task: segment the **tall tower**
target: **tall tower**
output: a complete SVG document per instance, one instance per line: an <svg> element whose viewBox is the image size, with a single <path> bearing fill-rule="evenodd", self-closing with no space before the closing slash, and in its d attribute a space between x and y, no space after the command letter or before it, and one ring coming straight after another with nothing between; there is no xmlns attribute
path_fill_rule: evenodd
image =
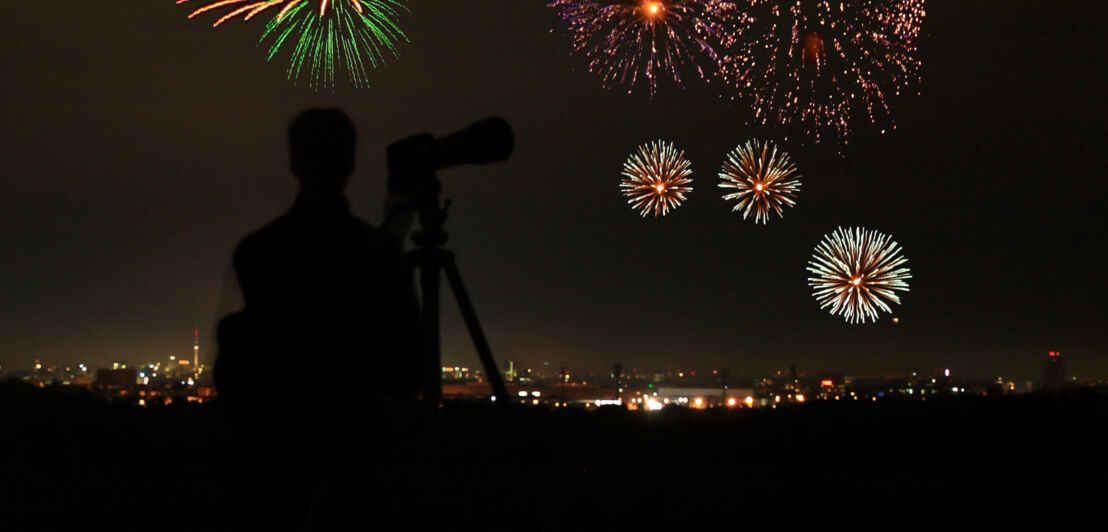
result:
<svg viewBox="0 0 1108 532"><path fill-rule="evenodd" d="M194 352L193 371L195 372L199 370L198 354L199 346L199 329L194 327Z"/></svg>

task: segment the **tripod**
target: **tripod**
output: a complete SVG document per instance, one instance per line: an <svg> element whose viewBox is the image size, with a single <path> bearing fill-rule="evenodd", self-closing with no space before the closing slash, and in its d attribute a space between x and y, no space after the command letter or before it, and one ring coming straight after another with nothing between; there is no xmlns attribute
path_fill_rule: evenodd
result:
<svg viewBox="0 0 1108 532"><path fill-rule="evenodd" d="M449 198L441 207L436 192L442 188L436 185L435 194L419 203L420 230L411 237L418 248L409 252L412 266L419 270L422 301L421 309L424 358L423 380L424 401L433 407L438 407L442 398L442 378L439 300L440 284L440 271L445 274L484 368L494 396L503 405L509 404L505 386L479 322L475 311L464 286L452 252L443 248L448 236L443 230L447 211L451 204Z"/></svg>

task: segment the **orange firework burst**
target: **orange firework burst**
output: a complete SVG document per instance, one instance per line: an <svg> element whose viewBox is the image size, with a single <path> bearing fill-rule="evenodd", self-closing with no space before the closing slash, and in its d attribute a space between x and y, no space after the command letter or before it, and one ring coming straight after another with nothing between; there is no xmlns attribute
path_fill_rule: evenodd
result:
<svg viewBox="0 0 1108 532"><path fill-rule="evenodd" d="M900 300L895 291L908 291L906 280L911 278L908 267L902 267L908 260L901 255L901 247L887 235L860 227L846 230L839 228L825 238L817 247L807 270L816 276L808 279L821 309L829 307L832 315L841 315L850 323L864 323L867 318L876 322L878 309L892 312L886 301L899 304Z"/></svg>
<svg viewBox="0 0 1108 532"><path fill-rule="evenodd" d="M743 211L744 220L753 212L755 223L759 222L766 223L771 209L781 216L784 207L791 207L795 205L795 199L801 185L795 165L791 162L787 153L780 151L772 143L753 140L737 147L728 154L719 175L721 179L720 187L737 190L723 196L724 200L738 200L732 211Z"/></svg>
<svg viewBox="0 0 1108 532"><path fill-rule="evenodd" d="M244 20L248 20L263 11L284 4L278 15L278 19L282 18L294 7L306 0L221 0L210 3L199 8L189 14L187 18L192 18L205 12L223 7L232 6L236 7L218 19L213 23L213 27L218 25L236 16L242 15ZM325 15L329 4L329 0L319 0L319 16ZM353 6L358 13L363 13L363 5L357 0L346 0ZM178 5L190 0L177 0Z"/></svg>
<svg viewBox="0 0 1108 532"><path fill-rule="evenodd" d="M621 188L632 208L640 211L643 218L650 212L655 216L664 215L684 202L691 191L690 162L684 158L684 152L676 150L672 144L658 140L639 146L623 165Z"/></svg>

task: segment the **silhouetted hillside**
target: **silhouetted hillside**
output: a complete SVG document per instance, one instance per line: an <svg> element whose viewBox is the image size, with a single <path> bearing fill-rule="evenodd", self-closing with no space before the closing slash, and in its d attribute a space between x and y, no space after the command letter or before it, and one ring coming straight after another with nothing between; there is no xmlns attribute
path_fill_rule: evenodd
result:
<svg viewBox="0 0 1108 532"><path fill-rule="evenodd" d="M967 523L1015 522L1035 514L1065 520L1098 496L1106 465L1098 429L1105 423L1108 400L1098 395L951 399L925 402L819 403L781 410L699 411L671 408L653 414L605 408L596 411L524 409L507 412L486 405L448 404L436 415L405 414L405 420L382 421L382 414L349 422L364 425L365 449L393 449L350 459L348 468L332 471L301 509L273 508L290 525L301 515L316 529L344 528L353 521L354 529L647 530L684 529L721 522L728 531L758 524L774 530L821 524L865 528L910 522L911 527L958 528ZM69 529L104 524L115 530L220 530L255 517L237 514L247 493L231 490L227 477L237 467L217 405L181 405L148 409L106 403L76 390L0 385L3 492L1 523L20 523L9 530ZM278 472L284 466L279 458L271 463Z"/></svg>

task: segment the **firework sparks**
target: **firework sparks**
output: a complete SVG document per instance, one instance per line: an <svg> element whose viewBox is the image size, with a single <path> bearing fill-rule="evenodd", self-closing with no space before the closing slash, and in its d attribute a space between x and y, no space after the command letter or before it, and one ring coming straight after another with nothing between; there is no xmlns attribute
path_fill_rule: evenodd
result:
<svg viewBox="0 0 1108 532"><path fill-rule="evenodd" d="M915 42L925 15L924 0L797 0L782 3L775 0L751 0L749 12L754 23L736 30L742 37L735 40L734 52L721 57L718 75L733 94L732 98L747 101L752 105L757 122L786 124L795 122L817 142L824 136L832 135L845 143L852 115L864 114L872 124L895 129L886 99L900 94L919 82L921 62L915 58Z"/></svg>
<svg viewBox="0 0 1108 532"><path fill-rule="evenodd" d="M399 11L405 9L399 0L222 0L205 4L190 13L189 19L212 10L229 9L212 24L217 26L230 19L241 16L243 20L248 20L265 11L275 8L276 14L267 24L259 42L270 41L266 59L271 61L291 35L296 37L286 74L293 81L307 75L313 88L334 85L336 64L344 66L350 75L351 82L357 87L368 87L368 69L383 67L387 56L398 57L397 46L408 39L394 21ZM190 0L177 0L178 5Z"/></svg>
<svg viewBox="0 0 1108 532"><path fill-rule="evenodd" d="M868 231L863 228L846 229L839 228L825 237L817 247L807 270L816 276L808 279L821 309L829 307L832 315L841 315L850 323L863 323L868 319L877 322L877 309L892 312L886 301L899 304L900 300L895 291L908 291L906 280L911 278L909 269L901 266L908 261L901 254L901 248L888 236L874 230Z"/></svg>
<svg viewBox="0 0 1108 532"><path fill-rule="evenodd" d="M645 81L651 96L655 93L659 76L669 75L677 85L683 86L682 69L689 68L701 78L708 76L704 66L713 67L720 61L715 47L727 37L733 20L746 18L732 0L550 0L547 6L555 9L565 31L570 37L573 51L585 59L589 71L599 74L605 87L624 85L629 92L639 81Z"/></svg>
<svg viewBox="0 0 1108 532"><path fill-rule="evenodd" d="M718 187L734 189L737 191L723 196L724 200L738 200L732 211L742 211L744 220L753 212L755 224L760 221L764 224L768 221L770 210L775 211L779 216L783 216L783 208L795 206L795 199L801 185L795 165L791 162L787 153L780 151L772 143L753 140L732 150L726 157L719 176L722 180Z"/></svg>
<svg viewBox="0 0 1108 532"><path fill-rule="evenodd" d="M656 216L666 214L680 205L691 191L690 162L684 158L684 152L676 150L672 144L658 140L639 146L624 164L622 174L624 178L621 182L620 187L632 208L640 211L643 217L650 213Z"/></svg>

